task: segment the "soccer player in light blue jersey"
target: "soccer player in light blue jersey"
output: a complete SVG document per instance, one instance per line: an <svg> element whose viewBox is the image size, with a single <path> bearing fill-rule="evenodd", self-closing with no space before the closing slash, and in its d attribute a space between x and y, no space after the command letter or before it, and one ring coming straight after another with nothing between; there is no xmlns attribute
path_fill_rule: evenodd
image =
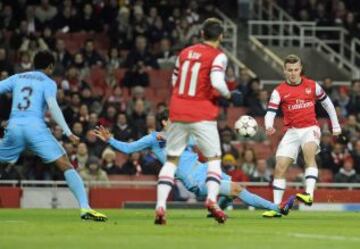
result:
<svg viewBox="0 0 360 249"><path fill-rule="evenodd" d="M53 55L47 51L41 51L36 54L34 58L34 71L32 71L16 74L0 82L0 94L8 93L12 93L13 98L11 112L4 138L0 140L0 163L15 163L23 150L29 149L42 159L44 163L54 163L64 174L67 184L77 200L80 207L80 215L82 219L98 221L107 221L106 216L90 208L88 201L87 194L82 180L78 174L73 168L63 148L52 135L44 120L44 115L47 110L51 113L52 117L62 129L67 137L74 143L78 142L79 138L72 133L65 120L56 100L57 85L50 77L53 71L55 61Z"/></svg>
<svg viewBox="0 0 360 249"><path fill-rule="evenodd" d="M194 152L192 148L195 145L190 141L189 145L181 155L179 161L177 169L175 173L176 178L180 180L189 191L200 197L206 197L207 195L206 179L207 175L207 164L199 162L198 154ZM166 156L165 148L166 136L165 132L153 132L136 141L127 143L119 141L113 138L111 133L105 128L101 126L94 129L94 134L103 141L106 142L118 151L128 154L146 149L150 149L161 163L165 162ZM258 208L272 210L276 211L277 213L287 215L293 205L295 200L295 196L291 196L287 201L277 205L256 195L251 193L238 183L231 181L231 177L222 172L220 188L220 196L226 201L230 199L239 198L245 203L251 206ZM161 118L161 122L165 129L169 121L166 112Z"/></svg>

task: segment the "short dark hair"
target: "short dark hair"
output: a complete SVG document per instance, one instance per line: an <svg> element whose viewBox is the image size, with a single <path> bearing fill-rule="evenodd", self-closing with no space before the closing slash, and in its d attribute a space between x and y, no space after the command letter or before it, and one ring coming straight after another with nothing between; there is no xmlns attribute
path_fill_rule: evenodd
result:
<svg viewBox="0 0 360 249"><path fill-rule="evenodd" d="M55 63L55 59L51 52L47 51L39 51L35 56L33 61L34 69L37 70L42 70L47 68L51 65L54 65Z"/></svg>
<svg viewBox="0 0 360 249"><path fill-rule="evenodd" d="M204 38L206 40L214 41L217 40L220 35L224 33L224 30L222 21L216 18L207 18L202 25L202 29Z"/></svg>

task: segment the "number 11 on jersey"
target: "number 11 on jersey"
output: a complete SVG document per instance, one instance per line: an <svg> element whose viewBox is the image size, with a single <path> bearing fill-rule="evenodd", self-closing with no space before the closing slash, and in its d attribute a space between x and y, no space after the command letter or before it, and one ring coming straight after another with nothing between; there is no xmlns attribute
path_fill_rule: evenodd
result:
<svg viewBox="0 0 360 249"><path fill-rule="evenodd" d="M190 78L190 82L189 89L187 95L190 96L195 96L196 94L196 88L198 80L199 71L201 66L201 62L196 62L192 64L190 71L191 75ZM187 81L189 70L190 65L190 61L186 60L183 64L181 68L181 75L179 89L179 95L183 95L185 91L185 86Z"/></svg>

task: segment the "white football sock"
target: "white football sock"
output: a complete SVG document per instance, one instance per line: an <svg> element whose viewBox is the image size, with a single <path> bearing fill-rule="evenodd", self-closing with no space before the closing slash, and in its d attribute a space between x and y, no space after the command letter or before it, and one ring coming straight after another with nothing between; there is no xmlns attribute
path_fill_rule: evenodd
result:
<svg viewBox="0 0 360 249"><path fill-rule="evenodd" d="M156 208L162 207L166 210L166 201L172 188L174 184L174 177L176 169L176 165L174 163L170 162L167 161L163 166L159 174L157 189L157 201Z"/></svg>
<svg viewBox="0 0 360 249"><path fill-rule="evenodd" d="M305 192L309 194L313 198L316 182L318 178L318 168L315 166L311 166L305 169Z"/></svg>
<svg viewBox="0 0 360 249"><path fill-rule="evenodd" d="M208 162L208 171L207 175L206 184L208 192L207 199L208 199L215 202L217 201L217 197L219 193L220 184L221 178L221 160L212 160Z"/></svg>
<svg viewBox="0 0 360 249"><path fill-rule="evenodd" d="M276 177L273 181L273 200L275 204L279 205L281 203L282 199L286 186L286 179L276 179Z"/></svg>

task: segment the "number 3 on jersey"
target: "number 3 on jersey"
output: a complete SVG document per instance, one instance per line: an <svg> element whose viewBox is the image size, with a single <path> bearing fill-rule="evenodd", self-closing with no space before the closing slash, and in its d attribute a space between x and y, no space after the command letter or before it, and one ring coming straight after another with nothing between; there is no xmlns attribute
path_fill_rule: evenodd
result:
<svg viewBox="0 0 360 249"><path fill-rule="evenodd" d="M21 102L19 102L17 106L20 111L25 111L29 108L31 104L30 97L32 95L32 91L33 91L31 87L27 86L21 89L22 95L23 97Z"/></svg>
<svg viewBox="0 0 360 249"><path fill-rule="evenodd" d="M196 88L198 80L199 71L201 66L201 64L200 62L196 62L194 63L193 63L190 70L191 72L189 89L188 90L188 96L195 96L196 92ZM184 94L185 90L185 86L187 81L189 68L190 66L190 60L189 62L188 60L184 62L181 68L181 75L179 89L179 94L182 95Z"/></svg>

